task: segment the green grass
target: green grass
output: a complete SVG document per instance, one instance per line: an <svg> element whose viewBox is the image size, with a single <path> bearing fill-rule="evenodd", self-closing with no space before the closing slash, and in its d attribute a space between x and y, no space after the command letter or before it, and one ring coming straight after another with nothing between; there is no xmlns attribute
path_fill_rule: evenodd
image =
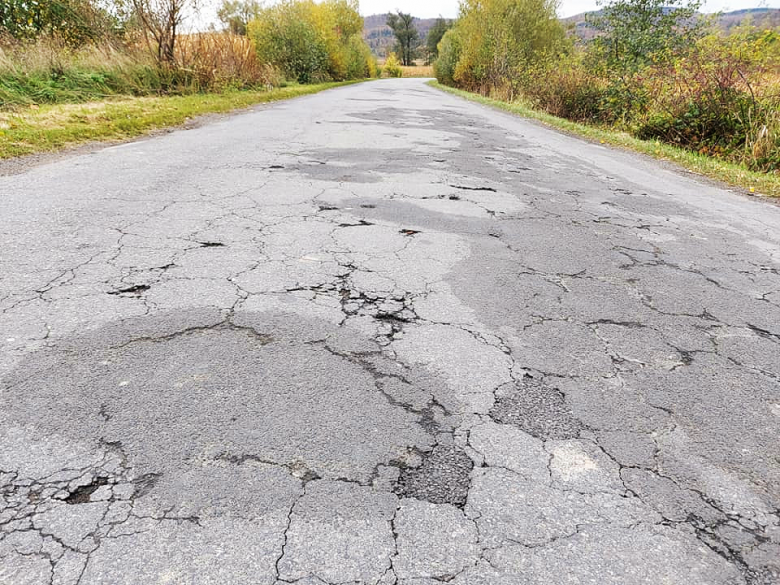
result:
<svg viewBox="0 0 780 585"><path fill-rule="evenodd" d="M315 93L332 88L355 83L351 82L298 85L261 91L235 91L177 96L126 98L80 104L64 104L33 106L27 108L0 112L0 159L58 150L91 141L116 141L140 136L159 129L179 125L196 116L213 113L223 113L257 104L278 101Z"/></svg>
<svg viewBox="0 0 780 585"><path fill-rule="evenodd" d="M535 110L519 102L510 103L485 97L471 92L455 89L433 81L428 84L441 90L481 104L486 105L541 122L550 127L603 144L609 144L672 162L690 171L728 184L745 193L758 194L773 197L780 197L780 175L773 173L760 173L752 171L743 166L685 150L661 142L641 140L623 132L577 123Z"/></svg>

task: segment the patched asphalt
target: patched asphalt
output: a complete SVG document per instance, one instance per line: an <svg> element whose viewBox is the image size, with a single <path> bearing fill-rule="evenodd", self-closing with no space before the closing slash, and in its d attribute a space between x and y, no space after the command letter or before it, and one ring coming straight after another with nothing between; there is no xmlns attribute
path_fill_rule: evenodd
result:
<svg viewBox="0 0 780 585"><path fill-rule="evenodd" d="M710 185L644 158L577 139L437 91L420 80L382 80L266 106L199 127L67 157L0 177L0 585L268 584L551 585L772 585L780 582L780 207Z"/></svg>

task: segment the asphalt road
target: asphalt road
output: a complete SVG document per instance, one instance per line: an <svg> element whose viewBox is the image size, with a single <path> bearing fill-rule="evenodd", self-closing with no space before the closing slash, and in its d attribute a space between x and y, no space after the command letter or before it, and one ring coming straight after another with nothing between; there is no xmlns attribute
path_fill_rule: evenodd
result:
<svg viewBox="0 0 780 585"><path fill-rule="evenodd" d="M0 582L4 585L327 584L492 585L764 585L780 583L780 208L701 183L640 157L574 139L431 89L418 79L361 84L258 109L196 128L71 157L0 178Z"/></svg>

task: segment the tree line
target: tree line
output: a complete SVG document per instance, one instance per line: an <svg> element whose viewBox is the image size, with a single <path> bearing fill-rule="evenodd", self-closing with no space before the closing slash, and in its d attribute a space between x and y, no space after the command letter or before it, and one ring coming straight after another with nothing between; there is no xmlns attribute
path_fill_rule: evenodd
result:
<svg viewBox="0 0 780 585"><path fill-rule="evenodd" d="M255 0L223 0L217 14L228 31L236 35L248 36L253 42L260 62L276 67L289 78L303 82L314 80L341 80L376 75L376 65L367 46L362 39L362 19L358 11L358 0L284 0L266 8ZM143 40L161 67L177 66L177 45L182 35L185 18L198 10L198 0L6 0L0 4L0 35L22 42L44 37L53 38L70 47L78 47L97 42L115 42Z"/></svg>

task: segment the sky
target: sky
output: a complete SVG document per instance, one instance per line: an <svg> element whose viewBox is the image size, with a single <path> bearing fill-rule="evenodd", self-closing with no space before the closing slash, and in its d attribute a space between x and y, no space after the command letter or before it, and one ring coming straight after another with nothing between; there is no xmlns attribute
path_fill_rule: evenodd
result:
<svg viewBox="0 0 780 585"><path fill-rule="evenodd" d="M386 13L391 11L400 10L410 13L419 18L434 18L440 16L447 18L456 18L458 11L459 0L360 0L360 11L363 16ZM780 8L780 0L705 0L702 11L709 12L726 11L758 7ZM596 0L560 0L559 16L565 17L592 10L597 8ZM197 28L203 28L210 22L216 22L215 6L219 4L219 0L206 0L201 2L202 7ZM274 0L265 0L266 5Z"/></svg>

